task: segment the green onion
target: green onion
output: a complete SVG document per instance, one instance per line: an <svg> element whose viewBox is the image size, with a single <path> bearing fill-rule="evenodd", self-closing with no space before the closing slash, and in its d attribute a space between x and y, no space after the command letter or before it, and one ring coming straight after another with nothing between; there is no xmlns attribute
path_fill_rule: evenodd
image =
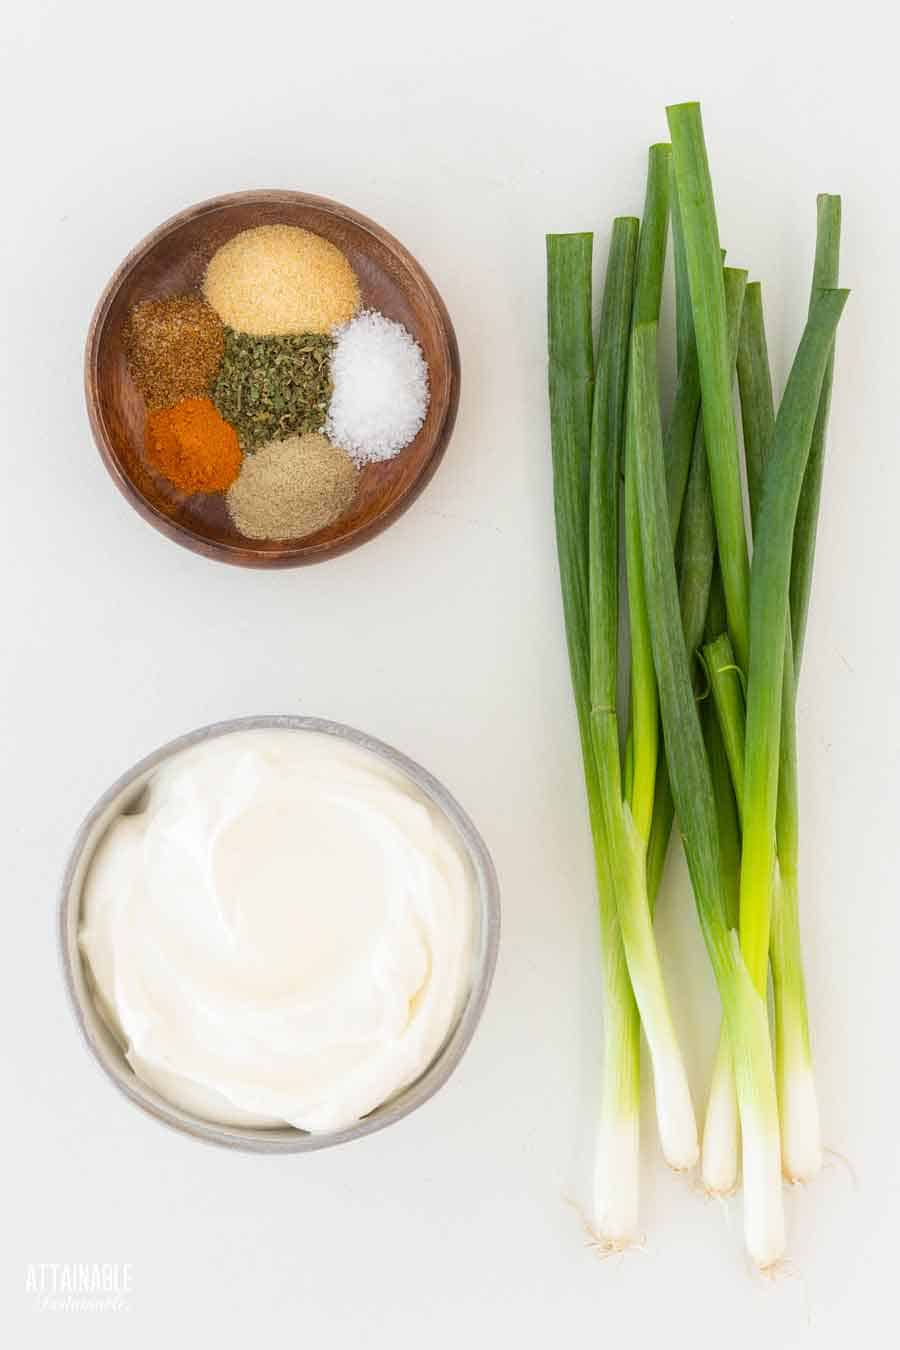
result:
<svg viewBox="0 0 900 1350"><path fill-rule="evenodd" d="M690 656L699 648L705 626L716 554L715 528L703 424L699 421L696 430L694 448L680 528L678 552L679 596L685 642ZM702 1151L704 1184L710 1192L729 1193L737 1183L739 1136L737 1105L727 1044L720 1048L712 1092L705 1116ZM726 267L723 272L729 352L733 367L736 362L746 284L746 271ZM726 802L720 802L721 785L714 773L714 785L717 808L733 810L733 797L728 784ZM671 480L668 476L670 516L672 509ZM712 732L705 732L708 750ZM718 753L719 735L714 736Z"/></svg>
<svg viewBox="0 0 900 1350"><path fill-rule="evenodd" d="M704 644L703 659L711 695L707 709L718 729L717 764L719 775L715 785L717 805L721 805L723 798L731 797L736 825L739 830L744 764L744 734L745 712L742 679L727 632ZM727 1031L723 1027L717 1050L704 1123L702 1146L702 1176L705 1189L710 1195L727 1196L737 1188L739 1173L740 1137L735 1080ZM738 851L736 879L732 870L728 875L735 886L733 927L738 924L740 855ZM724 764L727 786L722 780L721 769ZM715 631L715 624L707 631Z"/></svg>
<svg viewBox="0 0 900 1350"><path fill-rule="evenodd" d="M740 1123L731 1052L727 1034L722 1034L719 1041L704 1121L702 1144L702 1178L707 1193L724 1197L733 1192L738 1184L738 1161L740 1149ZM719 831L721 869L726 901L726 919L729 929L736 929L738 924L740 857L740 831L738 813L722 736L712 703L707 699L702 706L701 721L713 785Z"/></svg>
<svg viewBox="0 0 900 1350"><path fill-rule="evenodd" d="M684 229L701 373L705 426L715 421L721 438L711 450L710 461L719 548L725 586L729 627L740 667L746 671L752 650L753 600L747 620L746 553L734 420L723 378L721 304L714 283L719 238L699 111L695 104L669 110L677 190ZM776 709L781 703L784 660L777 641L772 642L772 619L780 607L756 552L753 567L765 577L757 589L757 668L767 673L755 681L754 740L747 720L747 782L754 790L743 795L747 813L742 855L741 936L743 950L758 990L765 990L773 886L775 882L775 813L780 745L780 723L771 706L772 693ZM752 496L758 496L762 470L757 451L748 450L748 479ZM765 378L761 378L756 387L757 398L745 414L745 437L750 416L764 409ZM782 433L794 438L804 461L809 449L794 425ZM792 534L797 501L789 499L781 503ZM778 668L768 691L769 705L764 707L764 680ZM787 623L787 593L783 598L782 629ZM769 650L758 651L767 628ZM790 534L787 539L786 566L790 573ZM815 415L819 391L813 403L805 406ZM758 444L765 444L765 430L756 437ZM761 521L766 521L766 506L761 506ZM748 720L753 700L748 698Z"/></svg>
<svg viewBox="0 0 900 1350"><path fill-rule="evenodd" d="M671 518L676 521L680 516L687 484L701 404L699 376L696 347L691 338L679 374L672 411L665 439L664 451L667 473L669 509Z"/></svg>
<svg viewBox="0 0 900 1350"><path fill-rule="evenodd" d="M617 613L617 583L609 588L609 606L592 609L589 629L588 504L591 489L597 506L610 509L614 538L625 363L617 369L614 355L622 346L627 354L637 238L637 221L623 220L614 225L601 328L601 349L596 390L593 379L591 332L591 235L552 235L547 237L549 380L556 531L564 614L597 874L605 994L603 1088L595 1181L595 1224L601 1242L612 1249L626 1248L638 1239L640 1064L640 1023L625 960L616 908L592 737L591 677L603 684L604 652L613 658L606 668L615 696L615 653ZM612 463L616 492L605 492L605 472ZM592 490L592 431L595 446Z"/></svg>
<svg viewBox="0 0 900 1350"><path fill-rule="evenodd" d="M748 1249L759 1266L768 1267L782 1258L784 1243L777 1105L765 1005L748 974L733 932L729 930L729 907L714 787L692 685L689 657L682 628L667 496L658 400L655 325L642 325L632 335L631 377L635 385L637 463L646 591L669 773L701 926L722 1001L736 1071L743 1140L746 1190L745 1221Z"/></svg>
<svg viewBox="0 0 900 1350"><path fill-rule="evenodd" d="M799 672L805 635L813 568L827 426L830 408L834 360L833 348L826 369L815 427L797 515L791 573L791 607L795 663ZM838 278L841 220L841 200L839 196L822 193L817 200L817 243L811 299L811 305L819 290L836 287Z"/></svg>
<svg viewBox="0 0 900 1350"><path fill-rule="evenodd" d="M657 699L643 585L640 534L633 458L632 415L629 398L626 428L625 495L625 545L631 643L631 721L629 731L633 757L629 799L633 821L645 845L650 833L659 745ZM650 148L645 201L639 240L637 283L635 293L633 323L656 321L659 317L669 215L670 147L663 143Z"/></svg>
<svg viewBox="0 0 900 1350"><path fill-rule="evenodd" d="M743 433L751 514L755 518L761 501L766 462L774 432L775 410L763 315L761 283L752 282L747 285L738 356L738 372Z"/></svg>
<svg viewBox="0 0 900 1350"><path fill-rule="evenodd" d="M795 1180L812 1176L822 1159L799 938L796 682L806 624L832 375L834 335L848 293L836 289L840 223L839 198L819 198L816 262L809 316L776 418L759 286L723 263L699 106L685 103L667 110L672 146L651 146L643 221L621 216L613 225L596 352L591 337L592 235L547 236L549 371L555 516L564 614L598 880L605 986L603 1100L593 1205L600 1244L618 1250L637 1240L641 1025L650 1050L662 1151L673 1168L692 1167L698 1152L693 1108L656 949L652 918L675 812L686 853L700 924L721 999L723 1020L704 1129L703 1178L710 1191L731 1191L743 1160L747 1249L763 1269L780 1261L785 1243L780 1172ZM669 215L674 238L677 387L665 436L660 419L657 339ZM621 735L620 562L624 558L631 673L627 731ZM733 391L737 368L754 548L750 562ZM766 1007L769 963L774 987L775 1063Z"/></svg>
<svg viewBox="0 0 900 1350"><path fill-rule="evenodd" d="M679 213L683 232L700 374L703 422L709 463L718 545L730 628L740 661L745 662L748 649L748 612L749 566L744 526L739 453L732 398L733 368L729 340L720 242L699 105L692 102L667 108Z"/></svg>
<svg viewBox="0 0 900 1350"><path fill-rule="evenodd" d="M590 699L593 706L616 710L618 679L619 576L619 482L624 453L625 395L629 342L635 281L639 226L637 217L619 217L613 223L601 313L591 430L588 606L589 610Z"/></svg>
<svg viewBox="0 0 900 1350"><path fill-rule="evenodd" d="M672 513L671 478L667 476L671 520L674 530L680 523L679 588L683 627L689 652L693 653L699 648L705 626L716 547L708 458L702 421L697 422L694 448L681 516ZM746 271L725 266L723 273L726 307L726 331L733 378L737 355L747 277Z"/></svg>
<svg viewBox="0 0 900 1350"><path fill-rule="evenodd" d="M674 818L674 805L664 752L660 757L657 767L654 808L647 848L646 868L648 897L652 914L655 909L668 852Z"/></svg>
<svg viewBox="0 0 900 1350"><path fill-rule="evenodd" d="M746 287L737 362L748 486L752 518L761 500L766 461L774 431L775 411L762 316L761 288L757 282ZM744 672L739 668L728 633L722 632L704 647L704 660L740 813L743 790L745 717ZM735 1090L724 1030L716 1057L704 1127L702 1172L706 1189L713 1194L728 1194L736 1188L738 1177L739 1141L723 1132L731 1129L727 1103Z"/></svg>
<svg viewBox="0 0 900 1350"><path fill-rule="evenodd" d="M751 590L751 679L756 680L756 723L745 722L743 690L730 641L724 634L704 648L707 670L744 829L740 911L742 942L757 988L765 995L767 954L771 947L776 1017L776 1055L784 1172L792 1179L807 1179L817 1171L821 1160L817 1106L812 1073L800 944L797 893L797 789L793 656L787 610L793 519L825 365L846 294L833 291L824 294L832 312L812 311L775 426L765 406L771 380L759 367L765 348L764 334L757 331L763 311L754 302L745 354L753 379L742 384L748 465L754 464L752 500L761 502ZM719 1047L710 1102L720 1102L727 1092L724 1050ZM724 1181L721 1141L710 1141L711 1156L703 1171ZM758 437L768 435L773 463L766 468L767 455ZM780 644L771 640L779 622L786 639ZM776 453L781 471L773 474Z"/></svg>
<svg viewBox="0 0 900 1350"><path fill-rule="evenodd" d="M799 922L799 828L795 663L800 661L806 624L834 357L832 346L825 372L794 533L791 581L791 615L786 635L776 828L778 860L774 883L770 948L775 1016L776 1056L782 1131L783 1170L790 1181L808 1181L820 1170L822 1157L819 1116L812 1063ZM774 417L761 301L752 311L746 332L746 379L741 379L742 403L750 410L744 416L748 461L757 460L764 472ZM821 288L837 285L840 239L840 198L825 195L818 198L816 256L810 306Z"/></svg>
<svg viewBox="0 0 900 1350"><path fill-rule="evenodd" d="M676 461L670 458L671 439L664 444L667 478L667 491L672 532L678 539L679 594L683 627L689 651L693 653L699 645L704 626L715 560L715 536L703 429L695 414L692 452L686 486L680 494L674 486L674 478L680 471ZM647 854L648 891L654 907L666 856L674 817L674 807L664 753L657 767L656 795ZM736 346L746 274L736 269L725 269L726 291L730 342ZM677 281L676 301L680 293L686 313L684 341L689 353L693 342L689 296L686 290L686 280ZM673 224L678 216L673 209Z"/></svg>
<svg viewBox="0 0 900 1350"><path fill-rule="evenodd" d="M696 343L693 328L687 260L685 251L683 230L674 179L674 166L670 191L675 287L676 362L678 374L680 378L691 348L694 356L697 409L699 413L699 369L696 365Z"/></svg>
<svg viewBox="0 0 900 1350"><path fill-rule="evenodd" d="M715 537L702 424L698 420L700 404L699 376L682 233L676 199L672 204L672 217L676 281L676 326L679 378L671 420L664 442L670 522L673 534L678 538L679 590L683 624L689 652L698 647L703 629L715 558ZM656 793L647 852L648 891L652 910L655 904L670 839L674 809L664 754L657 765ZM736 351L746 274L736 269L725 269L726 308L730 350Z"/></svg>
<svg viewBox="0 0 900 1350"><path fill-rule="evenodd" d="M669 1165L679 1171L693 1167L699 1154L697 1129L688 1082L667 997L655 939L647 880L647 849L651 832L659 745L658 707L644 595L641 545L634 464L632 384L629 379L626 401L625 503L624 526L632 658L630 749L625 785L621 777L617 705L608 697L612 680L608 677L592 699L594 743L601 801L618 915L631 980L650 1054L654 1080L658 1126L663 1153ZM670 172L669 146L657 144L650 149L644 215L640 231L633 313L634 323L659 314L668 221ZM609 532L609 519L604 516L601 530Z"/></svg>
<svg viewBox="0 0 900 1350"><path fill-rule="evenodd" d="M605 708L614 712L617 704L619 592L618 511L620 467L624 456L625 393L629 340L635 283L639 222L634 218L617 218L613 224L602 305L592 415L590 461L589 579L588 592L590 669L588 731L592 780L589 795L603 854L604 875L600 880L601 912L606 914L604 927L615 928L615 934L604 932L604 952L615 952L614 979L606 973L607 1007L604 1023L604 1064L603 1103L594 1179L593 1220L602 1244L616 1250L638 1240L639 1150L639 1017L628 975L616 910L614 882L610 872L610 852L605 835L593 740L593 719ZM627 1085L623 1079L622 1062L626 1054L629 1067ZM621 987L627 983L627 1000Z"/></svg>
<svg viewBox="0 0 900 1350"><path fill-rule="evenodd" d="M736 795L739 816L742 810L742 797L745 767L745 720L746 714L741 672L738 667L730 639L727 633L722 633L703 647L703 657L732 781Z"/></svg>
<svg viewBox="0 0 900 1350"><path fill-rule="evenodd" d="M839 317L847 300L846 290L821 291L813 304L777 417L756 532L751 582L750 657L747 681L747 709L741 883L741 945L756 988L763 994L766 988L772 887L776 852L775 834L784 660L783 636L787 626L793 530L822 387Z"/></svg>

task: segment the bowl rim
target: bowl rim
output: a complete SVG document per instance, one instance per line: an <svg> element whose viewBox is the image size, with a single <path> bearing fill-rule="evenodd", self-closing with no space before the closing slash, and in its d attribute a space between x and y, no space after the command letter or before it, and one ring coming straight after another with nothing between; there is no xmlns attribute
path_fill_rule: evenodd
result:
<svg viewBox="0 0 900 1350"><path fill-rule="evenodd" d="M311 716L275 714L239 717L205 725L174 738L138 761L101 794L79 826L68 854L59 893L58 912L59 950L68 1002L85 1048L118 1090L146 1113L182 1134L227 1148L259 1153L289 1153L317 1151L372 1134L404 1118L429 1100L449 1079L469 1045L483 1012L496 966L500 933L500 894L496 871L487 846L472 820L442 783L414 760L387 743L346 724ZM271 1129L216 1124L173 1104L137 1078L118 1049L112 1050L112 1036L95 1009L78 943L78 923L85 870L99 839L94 833L102 818L143 778L180 751L242 730L282 729L331 735L373 753L404 773L442 813L454 829L471 864L476 882L476 900L480 909L480 932L469 991L457 1022L425 1071L401 1092L357 1122L340 1130L310 1134L289 1126Z"/></svg>
<svg viewBox="0 0 900 1350"><path fill-rule="evenodd" d="M446 452L455 424L460 396L461 370L459 350L454 327L440 293L418 260L397 238L372 219L333 199L293 189L248 189L204 199L172 215L141 239L118 265L103 290L92 315L85 344L83 377L84 395L91 432L104 466L122 495L144 520L170 539L193 552L213 560L244 567L271 568L299 566L323 561L354 549L388 528L408 509L432 479ZM266 551L254 540L245 546L213 541L188 525L173 520L140 492L113 452L100 405L99 353L100 341L112 304L128 277L156 244L182 225L214 212L257 203L307 206L348 221L389 249L412 277L435 312L445 341L450 387L448 405L428 459L399 496L374 519L335 541Z"/></svg>

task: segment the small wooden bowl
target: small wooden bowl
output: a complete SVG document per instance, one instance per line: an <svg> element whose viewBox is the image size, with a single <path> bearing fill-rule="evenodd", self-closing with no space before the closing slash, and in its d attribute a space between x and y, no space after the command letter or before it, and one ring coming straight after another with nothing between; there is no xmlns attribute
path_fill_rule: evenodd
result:
<svg viewBox="0 0 900 1350"><path fill-rule="evenodd" d="M381 532L411 504L435 472L451 435L459 398L460 370L457 344L450 319L438 292L416 260L397 240L369 219L331 200L295 192L274 190L232 194L200 203L171 218L145 239L118 268L97 306L87 339L85 374L86 401L93 434L107 469L125 497L145 519L173 540L210 558L244 566L281 567L317 561L348 550ZM305 227L330 240L345 253L359 278L363 307L376 309L405 325L420 344L429 368L430 402L425 423L413 442L394 459L363 468L357 495L349 510L330 526L300 540L250 541L240 534L230 520L222 494L184 495L153 471L143 455L145 407L129 373L122 342L123 328L131 307L139 301L199 290L209 258L227 240L247 228L276 222Z"/></svg>

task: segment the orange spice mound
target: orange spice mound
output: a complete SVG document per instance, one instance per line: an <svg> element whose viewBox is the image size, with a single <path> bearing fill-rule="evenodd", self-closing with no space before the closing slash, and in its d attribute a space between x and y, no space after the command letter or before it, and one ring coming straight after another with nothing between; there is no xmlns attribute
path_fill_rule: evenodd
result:
<svg viewBox="0 0 900 1350"><path fill-rule="evenodd" d="M241 468L242 456L236 431L220 415L208 398L192 398L149 414L146 421L145 444L147 457L152 466L175 486L186 493L224 491L233 483Z"/></svg>

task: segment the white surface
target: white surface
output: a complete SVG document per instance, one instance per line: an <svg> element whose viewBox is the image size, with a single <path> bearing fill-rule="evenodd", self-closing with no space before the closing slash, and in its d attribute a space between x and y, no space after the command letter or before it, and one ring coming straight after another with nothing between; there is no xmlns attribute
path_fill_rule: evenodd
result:
<svg viewBox="0 0 900 1350"><path fill-rule="evenodd" d="M675 1333L696 1347L830 1347L891 1341L898 1187L896 1037L898 753L897 749L897 286L896 57L877 6L535 4L372 5L48 4L32 0L3 21L5 361L3 385L4 633L3 687L4 969L2 974L4 1198L0 1301L15 1346L265 1345L394 1346L649 1344ZM663 1171L647 1113L644 1253L601 1264L565 1199L585 1189L575 1156L592 1119L600 1036L592 873L555 575L544 387L544 230L595 227L603 249L613 213L639 210L645 145L665 136L664 103L694 97L703 100L725 242L766 284L773 353L780 379L805 308L818 189L845 194L844 278L855 288L841 332L837 392L802 700L804 899L811 1003L827 1144L851 1160L860 1184L836 1161L810 1192L788 1197L793 1277L763 1288L744 1269L738 1204L720 1212ZM453 1081L430 1105L389 1131L338 1151L291 1159L231 1155L170 1134L117 1096L80 1048L63 995L55 950L55 890L69 839L84 811L117 773L159 743L204 721L265 710L317 713L365 727L423 761L457 793L484 831L502 876L505 924L497 980L480 1032ZM358 552L309 571L239 572L189 555L141 522L114 490L92 446L80 394L82 345L94 300L125 251L171 212L214 193L253 186L293 186L337 197L376 217L420 257L444 294L460 338L465 381L457 431L438 478L402 522ZM698 1102L707 1081L718 1021L682 866L671 868L659 924ZM118 1316L39 1312L24 1286L29 1262L131 1262L131 1312Z"/></svg>

